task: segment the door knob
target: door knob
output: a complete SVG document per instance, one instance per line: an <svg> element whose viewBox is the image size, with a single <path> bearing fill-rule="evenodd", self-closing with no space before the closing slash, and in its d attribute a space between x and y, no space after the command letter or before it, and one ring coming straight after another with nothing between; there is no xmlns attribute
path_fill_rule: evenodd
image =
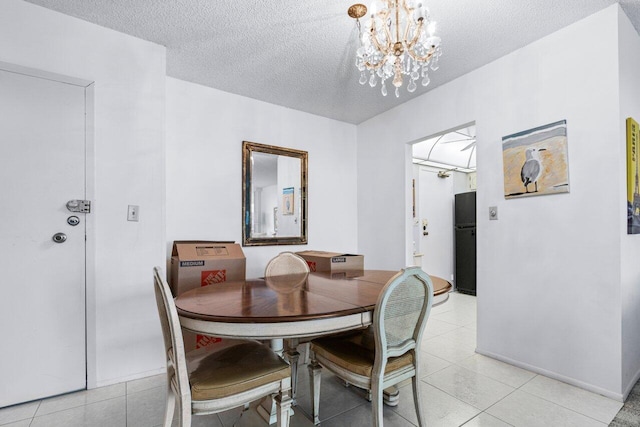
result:
<svg viewBox="0 0 640 427"><path fill-rule="evenodd" d="M67 239L67 238L66 234L62 233L57 233L53 235L52 240L56 243L64 243Z"/></svg>

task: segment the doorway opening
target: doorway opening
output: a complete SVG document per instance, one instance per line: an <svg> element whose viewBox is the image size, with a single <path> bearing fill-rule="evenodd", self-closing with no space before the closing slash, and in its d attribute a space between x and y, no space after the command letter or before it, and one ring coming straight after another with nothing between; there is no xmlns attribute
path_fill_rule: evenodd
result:
<svg viewBox="0 0 640 427"><path fill-rule="evenodd" d="M476 123L467 123L456 128L445 131L418 141L412 145L412 168L414 188L413 231L413 245L414 263L430 274L441 277L450 282L457 291L475 295L476 260L475 253L475 192L477 188L476 171Z"/></svg>

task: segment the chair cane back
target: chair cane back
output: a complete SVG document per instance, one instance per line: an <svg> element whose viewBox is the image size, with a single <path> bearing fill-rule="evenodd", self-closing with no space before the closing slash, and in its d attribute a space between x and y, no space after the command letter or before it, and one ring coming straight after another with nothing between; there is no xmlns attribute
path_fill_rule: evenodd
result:
<svg viewBox="0 0 640 427"><path fill-rule="evenodd" d="M366 331L350 336L321 338L313 341L311 345L312 360L309 369L311 377L311 392L313 404L313 424L319 424L320 371L323 366L348 383L367 390L371 390L373 417L374 426L383 426L383 390L411 378L416 412L420 427L425 425L421 402L419 384L420 355L419 346L430 311L433 298L433 287L430 277L418 267L410 267L401 271L389 280L383 289L375 306L373 322L373 344Z"/></svg>
<svg viewBox="0 0 640 427"><path fill-rule="evenodd" d="M289 427L291 399L291 371L289 365L267 347L255 341L237 340L225 340L216 344L185 353L183 339L177 311L170 289L159 268L154 267L154 286L157 304L164 341L167 364L167 402L164 423L165 427L171 427L176 401L178 406L179 426L191 426L191 415L202 415L216 413L244 405L268 395L277 394L275 398L277 409L277 427Z"/></svg>

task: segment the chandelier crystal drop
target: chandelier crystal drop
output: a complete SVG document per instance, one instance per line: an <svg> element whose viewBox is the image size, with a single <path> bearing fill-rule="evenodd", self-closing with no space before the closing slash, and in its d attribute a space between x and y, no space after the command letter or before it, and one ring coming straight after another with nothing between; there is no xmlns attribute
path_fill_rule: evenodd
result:
<svg viewBox="0 0 640 427"><path fill-rule="evenodd" d="M399 89L403 85L405 77L409 80L407 91L411 93L417 89L417 80L423 86L427 86L430 81L428 73L430 69L434 71L438 69L438 60L442 53L440 37L435 36L435 22L431 21L429 11L420 0L374 0L369 10L369 19L363 30L360 20L367 12L367 8L362 4L354 4L348 10L349 16L356 19L359 35L359 46L356 53L356 66L360 72L359 84L368 84L375 88L379 79L381 83L381 91L384 97L388 93L385 81L390 78L397 98L400 94Z"/></svg>

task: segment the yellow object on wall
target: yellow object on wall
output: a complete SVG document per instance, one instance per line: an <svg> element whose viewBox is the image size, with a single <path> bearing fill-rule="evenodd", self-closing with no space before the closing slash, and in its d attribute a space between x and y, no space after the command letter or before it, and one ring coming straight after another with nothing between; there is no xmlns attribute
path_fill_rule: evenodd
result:
<svg viewBox="0 0 640 427"><path fill-rule="evenodd" d="M627 129L627 208L628 234L640 234L640 189L639 178L640 160L638 154L638 145L640 138L640 132L638 123L633 119L629 117L626 121Z"/></svg>

